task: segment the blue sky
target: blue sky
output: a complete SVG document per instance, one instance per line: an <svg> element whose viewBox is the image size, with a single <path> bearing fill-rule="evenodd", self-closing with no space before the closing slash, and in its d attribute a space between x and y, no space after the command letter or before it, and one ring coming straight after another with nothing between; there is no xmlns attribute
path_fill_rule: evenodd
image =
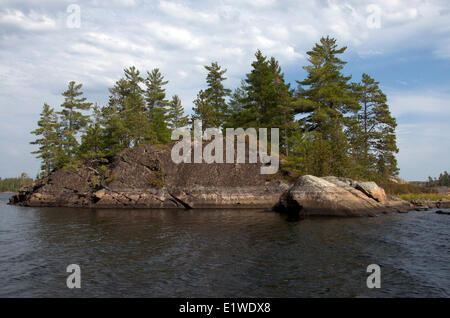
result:
<svg viewBox="0 0 450 318"><path fill-rule="evenodd" d="M34 138L29 132L34 129L44 101L57 108L62 102L61 93L71 79L83 83L85 95L91 101L106 104L109 89L122 74L123 68L134 65L144 72L158 66L169 82L166 90L169 95L178 94L181 98L186 112L191 113L192 102L198 90L204 86L205 70L202 66L216 60L228 70L226 85L235 88L248 71L256 48L279 60L287 79L292 82L303 79L306 52L324 35L336 37L339 44L348 48L343 58L349 62L343 71L357 81L364 72L377 79L388 97L389 105L398 122L398 136L400 177L409 180L421 180L449 169L450 140L450 5L448 1L394 0L372 1L280 1L270 0L172 1L107 0L79 1L43 0L38 1L0 0L0 150L0 177L18 176L23 170L34 177L39 169L39 161L29 153L36 148L28 143ZM68 11L69 4L75 4L80 10L79 28L74 22L74 11Z"/></svg>

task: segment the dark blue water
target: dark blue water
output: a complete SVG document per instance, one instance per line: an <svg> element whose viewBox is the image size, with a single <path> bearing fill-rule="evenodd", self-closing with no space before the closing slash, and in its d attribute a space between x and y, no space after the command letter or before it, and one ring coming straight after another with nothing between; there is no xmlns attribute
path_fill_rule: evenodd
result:
<svg viewBox="0 0 450 318"><path fill-rule="evenodd" d="M258 210L103 210L56 208L27 208L6 205L8 195L0 193L0 297L80 297L103 296L184 297L437 297L450 297L450 216L437 214L433 211L386 215L370 218L315 218L292 222L275 213ZM81 289L68 289L66 285L66 266L77 263L81 268ZM381 289L367 289L367 266L373 263L381 265Z"/></svg>

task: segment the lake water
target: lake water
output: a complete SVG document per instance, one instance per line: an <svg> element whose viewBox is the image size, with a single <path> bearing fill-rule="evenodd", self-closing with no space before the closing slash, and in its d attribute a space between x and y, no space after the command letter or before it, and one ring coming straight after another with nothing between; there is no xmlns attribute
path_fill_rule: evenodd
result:
<svg viewBox="0 0 450 318"><path fill-rule="evenodd" d="M450 216L437 214L433 211L386 215L370 218L319 218L291 221L276 213L259 210L154 210L42 208L7 206L9 194L0 194L0 297L89 297L93 296L184 297L450 297ZM81 269L81 289L67 289L66 284L66 266L77 263ZM381 265L381 289L366 288L367 266L372 263Z"/></svg>

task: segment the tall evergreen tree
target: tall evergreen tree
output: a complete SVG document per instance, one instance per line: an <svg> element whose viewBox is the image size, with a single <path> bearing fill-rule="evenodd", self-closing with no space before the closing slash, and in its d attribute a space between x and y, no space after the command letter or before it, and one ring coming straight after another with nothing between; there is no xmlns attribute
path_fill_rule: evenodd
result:
<svg viewBox="0 0 450 318"><path fill-rule="evenodd" d="M185 126L188 124L189 120L188 116L185 116L183 106L181 105L181 101L178 95L174 95L171 100L169 104L169 110L168 114L169 120L169 127L172 129L180 128Z"/></svg>
<svg viewBox="0 0 450 318"><path fill-rule="evenodd" d="M341 71L346 63L337 57L344 52L346 47L338 48L335 39L327 37L321 37L320 43L316 44L312 50L307 52L309 65L302 67L309 73L305 80L298 82L303 87L295 104L297 113L302 113L305 118L305 129L310 131L314 130L316 136L320 141L321 144L329 144L323 148L330 152L321 157L330 162L329 171L322 171L321 173L343 176L348 175L350 164L348 158L349 147L347 139L344 133L345 116L358 110L359 106L351 90L351 85L347 82L352 78L342 75ZM318 167L322 166L322 163L318 162Z"/></svg>
<svg viewBox="0 0 450 318"><path fill-rule="evenodd" d="M30 132L38 137L35 141L30 142L30 144L39 145L39 149L30 153L37 154L37 158L40 158L42 162L41 167L41 177L48 176L52 170L58 167L59 162L62 151L62 142L58 133L59 124L58 119L53 109L48 104L44 104L38 123L38 128Z"/></svg>
<svg viewBox="0 0 450 318"><path fill-rule="evenodd" d="M79 148L79 154L82 156L87 156L103 154L102 153L104 149L103 144L103 130L101 126L102 117L101 119L102 114L100 108L96 104L93 109L93 117L88 126L85 133L81 138L82 142Z"/></svg>
<svg viewBox="0 0 450 318"><path fill-rule="evenodd" d="M193 120L198 119L202 120L203 127L221 127L226 120L228 113L226 97L230 95L231 90L224 87L222 82L227 79L224 75L227 70L220 67L217 62L212 62L210 66L204 66L208 72L206 80L208 86L206 90L201 90L194 101L193 113Z"/></svg>
<svg viewBox="0 0 450 318"><path fill-rule="evenodd" d="M166 143L170 141L170 129L168 128L167 115L169 102L166 98L165 88L162 87L167 85L168 81L165 81L163 76L157 67L150 72L147 72L147 78L145 79L146 89L144 94L147 107L147 114L150 119L152 129L158 142L162 143Z"/></svg>
<svg viewBox="0 0 450 318"><path fill-rule="evenodd" d="M130 146L131 142L125 120L127 112L126 108L125 99L129 94L129 90L128 88L129 84L126 79L122 78L117 81L113 87L109 89L110 94L108 106L102 108L102 121L104 128L104 141L105 151L108 153L116 153Z"/></svg>
<svg viewBox="0 0 450 318"><path fill-rule="evenodd" d="M244 128L248 127L263 128L278 128L282 130L280 137L280 146L288 153L287 143L289 128L292 124L294 119L293 115L289 85L285 83L283 74L277 60L272 57L268 59L258 50L255 54L256 60L251 64L252 68L251 72L246 75L245 83L242 87L243 92L237 92L246 98L238 103L242 105L242 111L237 115L233 116L237 122L241 123Z"/></svg>
<svg viewBox="0 0 450 318"><path fill-rule="evenodd" d="M224 128L234 128L243 127L246 119L244 115L245 106L247 101L248 96L246 95L245 81L241 81L241 86L236 88L230 96L227 109L226 120L224 124Z"/></svg>
<svg viewBox="0 0 450 318"><path fill-rule="evenodd" d="M360 110L353 117L355 125L350 127L349 132L354 158L357 160L355 164L361 167L362 177L370 178L374 178L374 174L378 174L382 177L396 175L398 171L395 155L398 151L396 144L395 130L396 124L396 120L392 117L387 104L387 97L379 87L379 82L377 82L367 74L363 74L361 82L352 86L360 104Z"/></svg>
<svg viewBox="0 0 450 318"><path fill-rule="evenodd" d="M200 90L197 95L196 99L193 102L194 106L192 110L193 110L193 114L191 116L191 120L192 124L195 120L202 120L202 128L215 127L219 127L219 121L217 117L217 114L211 106L207 93L203 90Z"/></svg>
<svg viewBox="0 0 450 318"><path fill-rule="evenodd" d="M133 66L124 70L124 77L116 82L114 87L110 89L110 97L108 106L102 109L103 125L105 127L104 142L106 152L117 152L129 147L136 146L145 143L150 143L155 141L155 137L151 127L141 86L145 81L140 75L139 71Z"/></svg>
<svg viewBox="0 0 450 318"><path fill-rule="evenodd" d="M62 111L58 112L60 119L62 134L63 149L64 148L66 157L65 162L67 162L73 159L78 150L78 145L77 136L87 124L89 120L89 116L82 113L81 111L88 111L93 103L87 102L85 97L80 97L84 94L81 90L83 84L70 81L68 87L68 89L62 93L65 99L62 105L61 103Z"/></svg>
<svg viewBox="0 0 450 318"><path fill-rule="evenodd" d="M223 69L219 66L217 62L212 62L210 66L204 66L208 72L206 80L208 87L205 91L207 95L210 104L217 116L218 124L216 127L222 126L226 118L228 112L227 108L226 97L230 95L231 90L223 86L223 82L227 79L224 75L228 69Z"/></svg>

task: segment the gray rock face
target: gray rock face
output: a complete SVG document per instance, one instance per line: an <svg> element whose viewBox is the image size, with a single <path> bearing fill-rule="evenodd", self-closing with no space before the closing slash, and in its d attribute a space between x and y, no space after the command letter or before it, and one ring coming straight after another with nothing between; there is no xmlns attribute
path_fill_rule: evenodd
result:
<svg viewBox="0 0 450 318"><path fill-rule="evenodd" d="M272 208L276 203L283 192L289 188L288 182L272 176L260 174L260 163L229 164L194 164L184 163L176 164L171 160L170 153L171 148L166 146L144 146L125 151L107 160L93 160L87 161L75 168L57 170L48 177L31 187L23 189L17 194L10 198L10 203L25 206L56 206L102 208L265 208Z"/></svg>
<svg viewBox="0 0 450 318"><path fill-rule="evenodd" d="M109 158L93 158L74 168L56 170L48 177L21 191L9 199L10 203L25 206L55 206L101 208L182 208L186 209L205 208L274 208L280 211L305 215L328 215L339 216L372 215L382 212L398 211L406 212L412 209L412 204L402 200L389 197L374 182L360 182L346 178L302 176L292 185L278 177L260 174L261 164L190 164L186 163L174 164L170 156L170 146L144 146L128 150Z"/></svg>
<svg viewBox="0 0 450 318"><path fill-rule="evenodd" d="M282 212L295 213L306 216L316 215L329 216L369 216L386 212L405 212L412 209L412 205L404 200L387 197L384 191L373 182L360 182L345 178L329 177L320 178L308 175L299 178L281 197L276 209Z"/></svg>

